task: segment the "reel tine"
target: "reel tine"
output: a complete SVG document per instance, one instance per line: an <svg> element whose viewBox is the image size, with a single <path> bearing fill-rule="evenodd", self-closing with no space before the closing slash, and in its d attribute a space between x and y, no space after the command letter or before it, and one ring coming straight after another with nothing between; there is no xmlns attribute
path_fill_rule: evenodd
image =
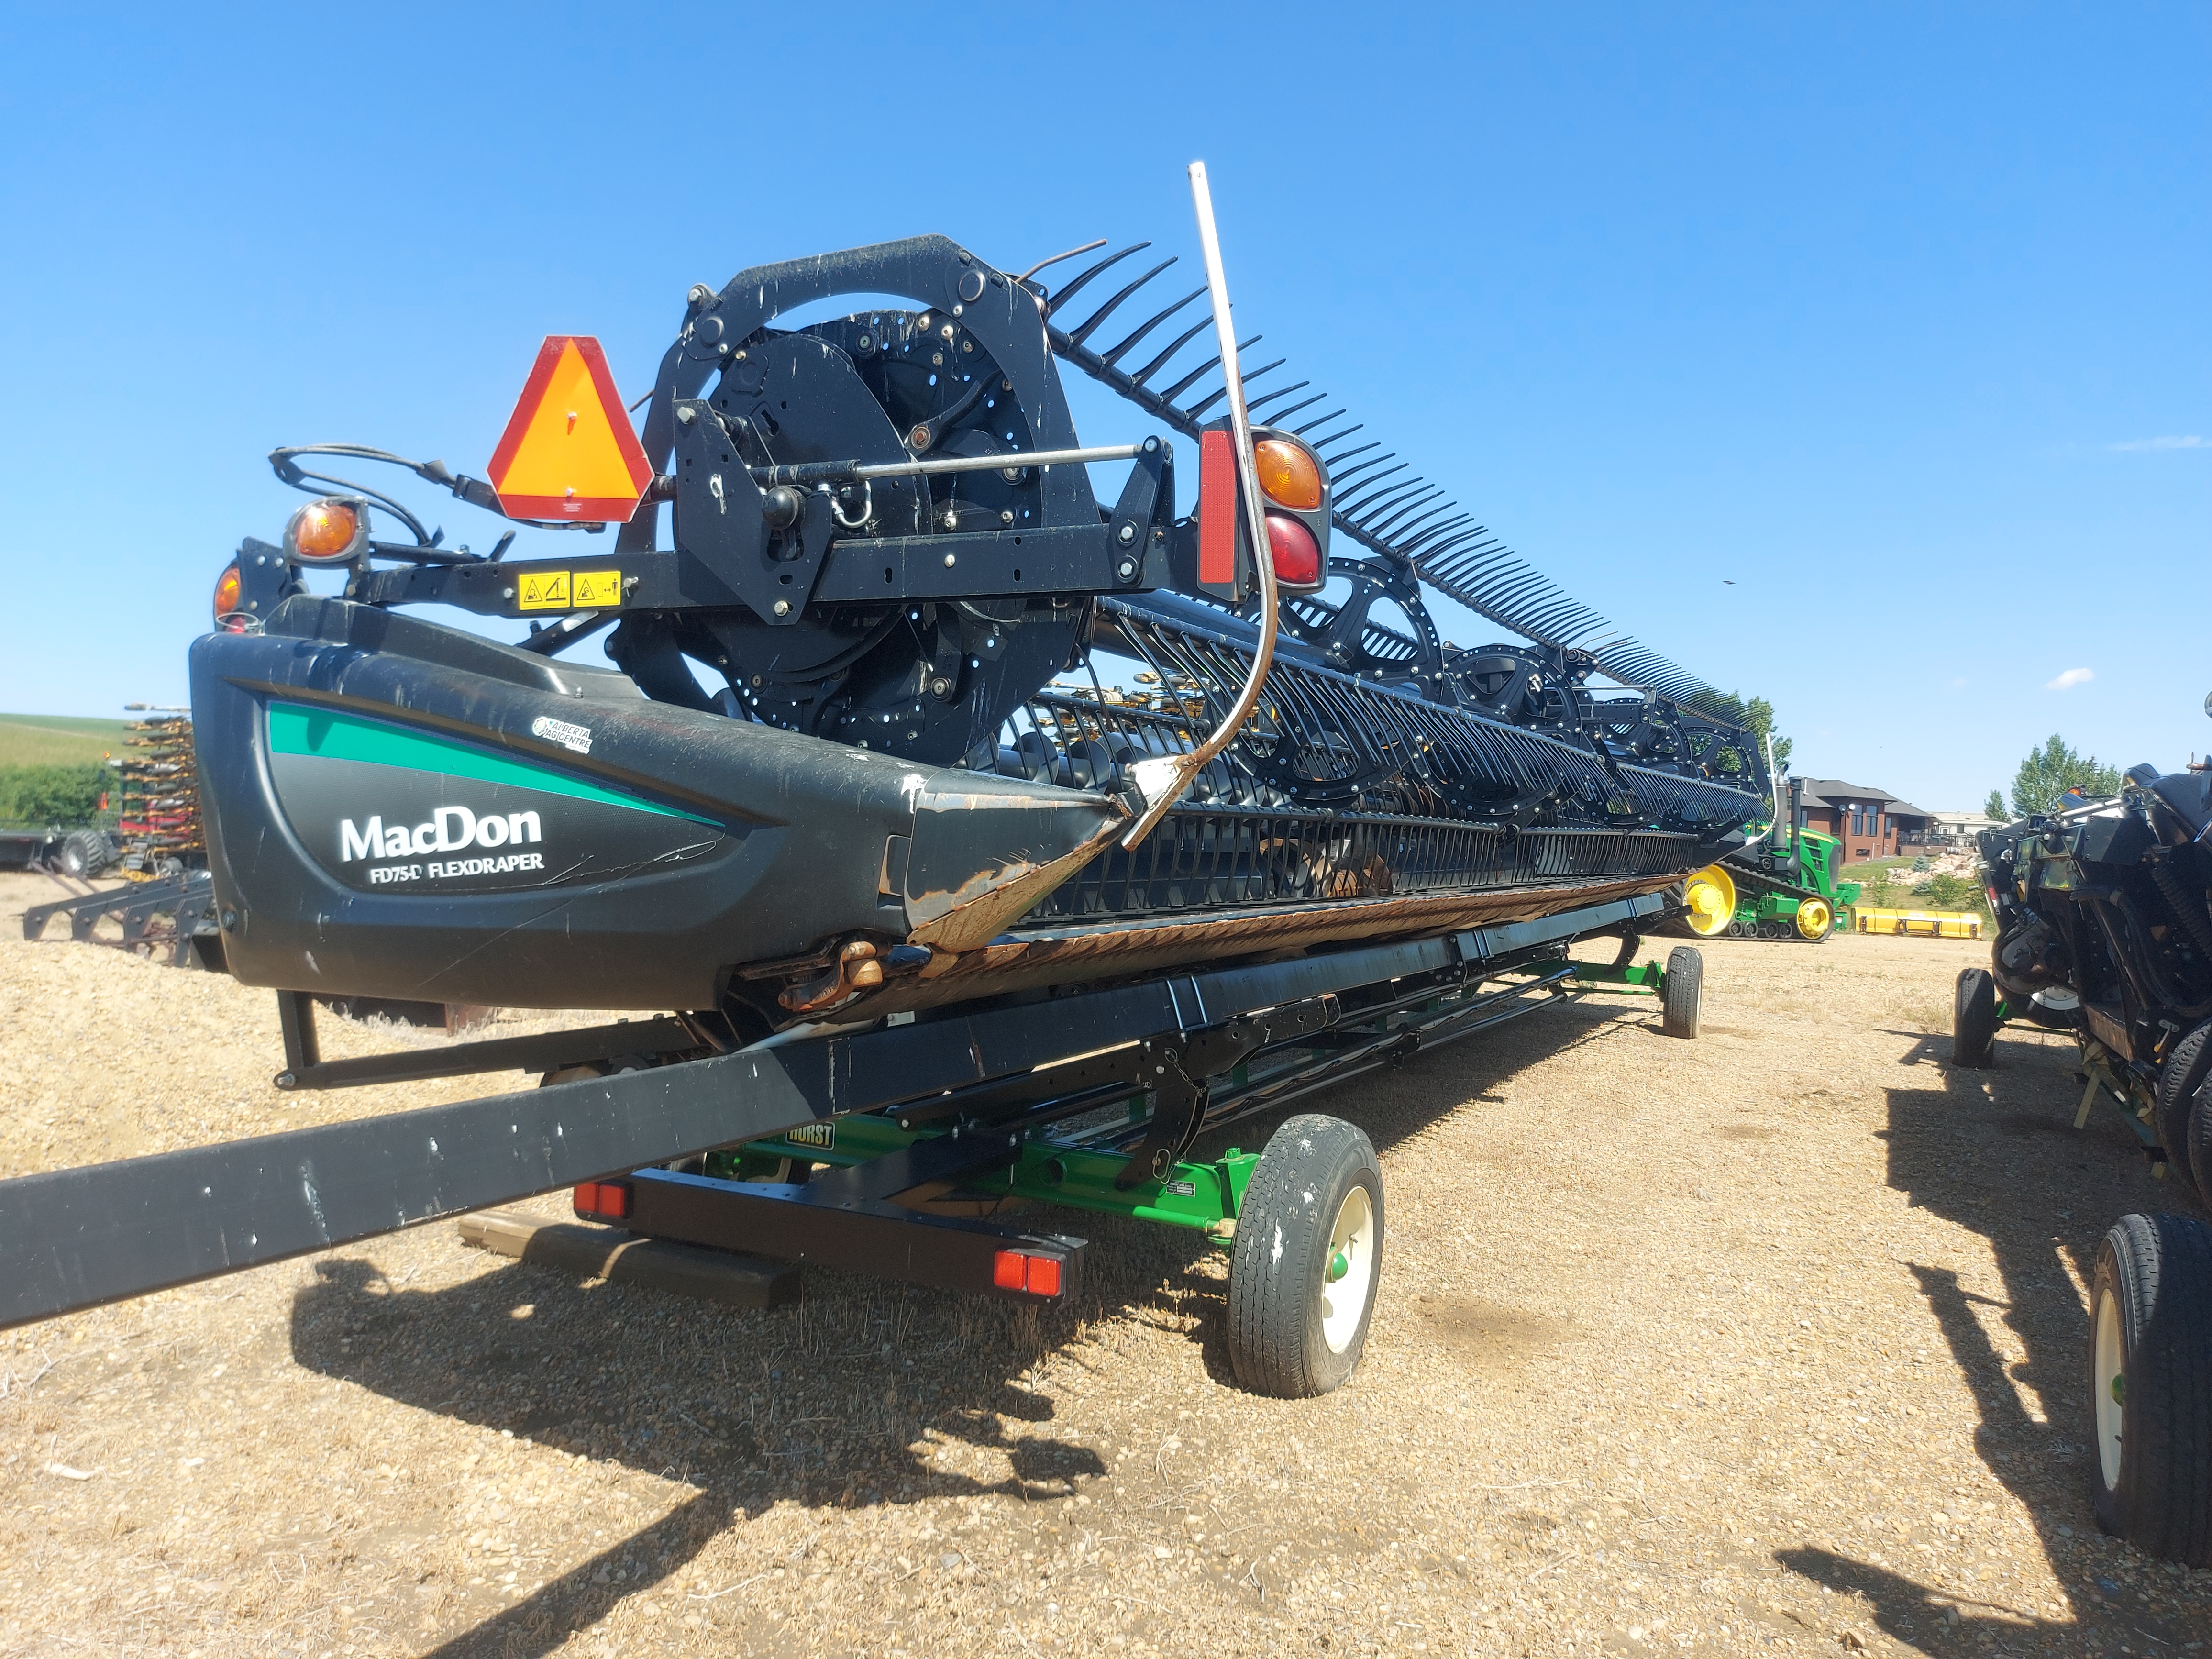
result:
<svg viewBox="0 0 2212 1659"><path fill-rule="evenodd" d="M1248 411L1255 410L1261 405L1278 398L1293 394L1310 384L1310 380L1302 380L1291 386L1273 391L1258 398L1248 402ZM1272 420L1266 423L1274 424Z"/></svg>
<svg viewBox="0 0 2212 1659"><path fill-rule="evenodd" d="M1176 263L1177 259L1171 256L1120 290L1078 328L1070 332L1070 338L1079 344L1083 343L1124 302L1140 288Z"/></svg>
<svg viewBox="0 0 2212 1659"><path fill-rule="evenodd" d="M1172 403L1176 397L1220 365L1220 356L1217 354L1208 359L1173 386L1158 394L1164 402ZM1264 337L1255 334L1250 339L1239 343L1237 349L1240 356L1243 351Z"/></svg>
<svg viewBox="0 0 2212 1659"><path fill-rule="evenodd" d="M1353 456L1379 447L1379 441L1371 441L1367 443L1340 453L1334 458L1322 456L1323 465L1330 468L1333 481L1340 464ZM1351 435L1362 428L1358 425L1343 432L1323 441L1331 444ZM1316 445L1317 453L1321 446Z"/></svg>
<svg viewBox="0 0 2212 1659"><path fill-rule="evenodd" d="M1227 397L1227 388L1225 380L1224 386L1195 404L1182 406L1181 412L1189 418L1197 419L1203 410L1217 400ZM1243 383L1248 385L1254 380L1285 362L1287 359L1278 359L1261 368L1243 373L1241 377Z"/></svg>
<svg viewBox="0 0 2212 1659"><path fill-rule="evenodd" d="M1322 392L1276 411L1270 417L1270 424L1280 427L1285 420L1301 410L1323 400L1328 394Z"/></svg>
<svg viewBox="0 0 2212 1659"><path fill-rule="evenodd" d="M1202 286L1166 309L1159 313L1110 350L1102 355L1102 361L1109 365L1117 364L1120 358L1136 345L1143 337L1193 301L1204 295L1208 291Z"/></svg>
<svg viewBox="0 0 2212 1659"><path fill-rule="evenodd" d="M1395 459L1395 453L1387 453L1361 463L1358 467L1349 469L1345 476L1349 477L1361 473ZM1374 473L1359 487L1363 489L1389 474L1385 473ZM1401 461L1389 471L1392 473L1402 471L1411 465L1407 462ZM1341 514L1345 509L1340 506L1334 510ZM1343 493L1348 495L1355 492L1346 489Z"/></svg>
<svg viewBox="0 0 2212 1659"><path fill-rule="evenodd" d="M1370 532L1381 538L1387 538L1403 524L1407 514L1436 501L1447 493L1440 487L1430 489L1425 495L1417 494L1394 504L1388 515L1373 522Z"/></svg>
<svg viewBox="0 0 2212 1659"><path fill-rule="evenodd" d="M1399 477L1386 485L1380 482L1384 477L1394 475L1409 464L1401 463L1387 474L1377 474L1368 483L1377 487L1345 506L1344 513L1358 523L1363 532L1371 534L1378 509L1387 502L1393 502L1408 494L1417 492L1425 486L1425 481L1417 477Z"/></svg>
<svg viewBox="0 0 2212 1659"><path fill-rule="evenodd" d="M1462 520L1447 520L1445 516L1459 509L1455 501L1447 501L1431 507L1408 520L1397 530L1392 540L1402 556L1410 559L1413 549L1428 536L1439 520L1450 523L1463 522L1463 514Z"/></svg>
<svg viewBox="0 0 2212 1659"><path fill-rule="evenodd" d="M1203 316L1151 362L1131 377L1133 384L1140 387L1196 336L1212 325L1211 314Z"/></svg>
<svg viewBox="0 0 2212 1659"><path fill-rule="evenodd" d="M1473 515L1462 513L1456 518L1449 518L1422 528L1418 534L1412 534L1401 539L1401 549L1409 560L1416 558L1424 543L1431 542L1472 522Z"/></svg>
<svg viewBox="0 0 2212 1659"><path fill-rule="evenodd" d="M1341 416L1346 411L1338 410L1309 422L1304 426L1295 429L1297 435L1303 438L1309 433ZM1309 440L1310 444L1317 450L1322 444L1336 442L1351 432L1360 429L1359 424L1356 424L1346 431L1330 434L1322 438Z"/></svg>
<svg viewBox="0 0 2212 1659"><path fill-rule="evenodd" d="M1121 249L1084 270L1051 296L1046 306L1046 318L1052 317L1091 280L1121 260L1153 246L1149 240Z"/></svg>

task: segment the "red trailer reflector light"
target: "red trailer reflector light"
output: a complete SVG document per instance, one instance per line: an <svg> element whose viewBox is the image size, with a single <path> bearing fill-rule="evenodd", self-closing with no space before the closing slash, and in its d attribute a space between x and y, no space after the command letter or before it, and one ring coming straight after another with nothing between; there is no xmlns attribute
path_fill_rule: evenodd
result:
<svg viewBox="0 0 2212 1659"><path fill-rule="evenodd" d="M994 1256L994 1284L998 1288L1048 1297L1060 1296L1062 1289L1062 1263L1058 1258L1007 1249L998 1250Z"/></svg>
<svg viewBox="0 0 2212 1659"><path fill-rule="evenodd" d="M580 1215L601 1218L622 1218L627 1216L629 1206L629 1190L624 1183L610 1182L579 1183L574 1189L573 1201L574 1210Z"/></svg>
<svg viewBox="0 0 2212 1659"><path fill-rule="evenodd" d="M1235 581L1235 542L1238 487L1231 435L1227 431L1208 430L1200 434L1199 581L1206 584L1227 586Z"/></svg>

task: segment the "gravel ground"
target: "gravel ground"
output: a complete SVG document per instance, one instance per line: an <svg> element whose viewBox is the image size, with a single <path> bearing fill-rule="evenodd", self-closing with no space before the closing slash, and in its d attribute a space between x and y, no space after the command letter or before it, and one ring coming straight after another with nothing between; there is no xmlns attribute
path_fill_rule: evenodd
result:
<svg viewBox="0 0 2212 1659"><path fill-rule="evenodd" d="M1367 1357L1348 1387L1316 1402L1263 1401L1233 1387L1219 1337L1226 1262L1200 1239L1092 1217L1039 1216L1097 1240L1083 1307L1056 1316L816 1272L800 1308L750 1315L562 1275L465 1248L449 1223L0 1336L0 1653L349 1654L1707 1653L2142 1654L2195 1650L2212 1627L2212 1572L2182 1573L2099 1536L2087 1507L2083 1276L2112 1218L2171 1202L2115 1118L2074 1133L2070 1049L2034 1033L2002 1037L1994 1073L1954 1073L1945 1060L1951 978L1979 946L1847 936L1823 946L1748 941L1707 945L1705 1036L1666 1040L1650 1002L1591 997L1302 1103L1355 1118L1376 1140L1389 1184L1385 1277ZM52 890L0 880L0 1174L53 1168L507 1087L513 1079L281 1097L272 998L87 945L15 943L13 914ZM325 1022L332 1056L429 1037Z"/></svg>

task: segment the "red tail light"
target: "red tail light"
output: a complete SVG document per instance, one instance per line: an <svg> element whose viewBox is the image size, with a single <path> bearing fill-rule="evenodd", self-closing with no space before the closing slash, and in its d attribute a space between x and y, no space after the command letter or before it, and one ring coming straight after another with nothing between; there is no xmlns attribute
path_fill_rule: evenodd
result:
<svg viewBox="0 0 2212 1659"><path fill-rule="evenodd" d="M1284 514L1269 514L1267 520L1271 556L1278 583L1284 587L1312 590L1324 584L1319 546L1311 531L1298 520Z"/></svg>
<svg viewBox="0 0 2212 1659"><path fill-rule="evenodd" d="M1062 1290L1062 1263L1058 1258L1007 1249L996 1251L994 1260L994 1283L998 1288L1048 1297L1058 1297Z"/></svg>
<svg viewBox="0 0 2212 1659"><path fill-rule="evenodd" d="M574 1209L579 1216L604 1219L618 1219L626 1218L629 1211L629 1188L626 1183L617 1182L579 1183L574 1189L573 1198Z"/></svg>

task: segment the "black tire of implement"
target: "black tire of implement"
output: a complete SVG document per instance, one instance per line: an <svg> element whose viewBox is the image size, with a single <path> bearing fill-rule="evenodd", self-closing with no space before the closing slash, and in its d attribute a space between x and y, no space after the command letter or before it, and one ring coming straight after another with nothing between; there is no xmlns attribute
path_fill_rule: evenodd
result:
<svg viewBox="0 0 2212 1659"><path fill-rule="evenodd" d="M2189 1153L2192 1170L2205 1171L2208 1178L2212 1180L2212 1083L2200 1086L2195 1097L2190 1116L2188 1134ZM2212 1200L2201 1200L2212 1208Z"/></svg>
<svg viewBox="0 0 2212 1659"><path fill-rule="evenodd" d="M1240 1206L1229 1279L1227 1345L1233 1370L1242 1385L1255 1393L1281 1398L1312 1397L1331 1391L1347 1379L1362 1355L1380 1282L1385 1229L1382 1177L1374 1150L1364 1131L1338 1118L1310 1114L1291 1117L1277 1129L1254 1169ZM1375 1218L1374 1267L1358 1328L1341 1353L1331 1352L1323 1334L1320 1312L1334 1223L1350 1188L1364 1183Z"/></svg>
<svg viewBox="0 0 2212 1659"><path fill-rule="evenodd" d="M2212 1020L2205 1021L2185 1035L2175 1045L2159 1073L2155 1091L2155 1126L2166 1156L2168 1176L2182 1183L2184 1190L2201 1200L2206 1182L2198 1178L2199 1165L2191 1140L2193 1109L2198 1092L2212 1066ZM2206 1168L2205 1174L2212 1177L2212 1168Z"/></svg>
<svg viewBox="0 0 2212 1659"><path fill-rule="evenodd" d="M1665 969L1662 987L1662 1031L1668 1036L1694 1039L1698 1036L1701 1004L1702 956L1695 947L1680 946L1670 951Z"/></svg>
<svg viewBox="0 0 2212 1659"><path fill-rule="evenodd" d="M1993 1042L1997 1026L1996 988L1987 969L1971 968L1960 971L1955 984L1952 1063L1966 1068L1987 1069L1992 1063Z"/></svg>
<svg viewBox="0 0 2212 1659"><path fill-rule="evenodd" d="M2100 1246L2094 1274L2089 1342L2090 1382L2096 1388L2095 1331L2101 1297L2114 1297L2120 1324L2124 1409L2118 1480L2107 1488L2098 1452L2094 1396L2090 1407L2090 1473L2095 1516L2100 1528L2164 1559L2197 1568L2212 1564L2212 1225L2183 1217L2128 1215L2113 1226Z"/></svg>
<svg viewBox="0 0 2212 1659"><path fill-rule="evenodd" d="M95 875L112 861L113 853L105 836L96 831L80 830L64 836L59 847L59 859L64 872L80 880Z"/></svg>

